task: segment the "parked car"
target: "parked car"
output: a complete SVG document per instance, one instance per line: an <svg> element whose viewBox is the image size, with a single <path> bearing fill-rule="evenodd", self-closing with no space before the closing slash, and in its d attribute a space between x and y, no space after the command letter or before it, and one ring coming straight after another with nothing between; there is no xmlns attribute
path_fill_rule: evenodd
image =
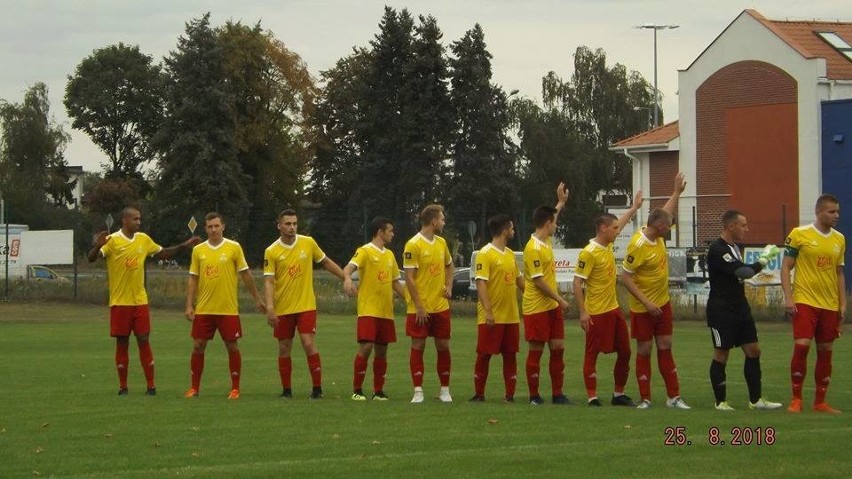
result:
<svg viewBox="0 0 852 479"><path fill-rule="evenodd" d="M51 269L45 266L29 265L27 268L27 280L34 280L38 282L43 282L70 283L69 279L60 275Z"/></svg>
<svg viewBox="0 0 852 479"><path fill-rule="evenodd" d="M452 285L452 297L456 299L468 298L471 297L475 298L475 288L473 291L473 297L470 288L471 283L470 274L470 267L460 267L454 269Z"/></svg>

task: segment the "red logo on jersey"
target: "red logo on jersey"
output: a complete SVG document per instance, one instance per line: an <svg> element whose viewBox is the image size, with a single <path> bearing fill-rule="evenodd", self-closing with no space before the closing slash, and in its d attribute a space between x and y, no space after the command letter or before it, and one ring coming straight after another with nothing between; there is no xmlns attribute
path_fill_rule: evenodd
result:
<svg viewBox="0 0 852 479"><path fill-rule="evenodd" d="M439 265L435 263L431 263L428 268L428 273L433 276L438 276L440 273L441 269Z"/></svg>
<svg viewBox="0 0 852 479"><path fill-rule="evenodd" d="M822 256L821 256L816 259L816 264L819 269L826 269L830 267L831 267L831 258Z"/></svg>
<svg viewBox="0 0 852 479"><path fill-rule="evenodd" d="M510 272L506 272L504 275L504 281L506 284L510 284L514 281L514 277Z"/></svg>
<svg viewBox="0 0 852 479"><path fill-rule="evenodd" d="M302 273L302 269L300 264L296 264L289 267L288 270L287 274L292 278L294 278L301 275Z"/></svg>
<svg viewBox="0 0 852 479"><path fill-rule="evenodd" d="M130 258L125 259L125 266L127 270L134 270L138 268L139 266L138 262L138 258L134 257Z"/></svg>
<svg viewBox="0 0 852 479"><path fill-rule="evenodd" d="M377 277L378 281L382 283L387 282L389 278L389 272L387 271L382 270L378 272Z"/></svg>
<svg viewBox="0 0 852 479"><path fill-rule="evenodd" d="M217 278L219 275L219 266L217 265L213 265L205 267L205 271L204 273L207 278Z"/></svg>

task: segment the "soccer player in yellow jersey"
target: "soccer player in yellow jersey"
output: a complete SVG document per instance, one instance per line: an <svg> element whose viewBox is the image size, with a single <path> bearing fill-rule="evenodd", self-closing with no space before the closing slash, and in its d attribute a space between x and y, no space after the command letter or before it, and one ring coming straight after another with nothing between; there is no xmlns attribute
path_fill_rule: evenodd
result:
<svg viewBox="0 0 852 479"><path fill-rule="evenodd" d="M475 395L471 398L471 402L485 402L485 391L491 355L501 354L503 358L503 373L505 388L504 401L513 403L517 377L516 355L519 349L519 315L516 289L524 290L523 276L519 272L513 251L506 246L514 237L514 224L509 216L501 214L490 218L488 224L493 240L477 253L475 265L475 279L479 301L477 307L477 353L474 375Z"/></svg>
<svg viewBox="0 0 852 479"><path fill-rule="evenodd" d="M191 359L191 387L184 395L189 398L198 396L204 364L204 355L208 341L213 338L217 329L228 351L231 388L228 399L239 399L240 393L241 356L237 341L242 335L238 306L237 281L239 276L253 298L259 311L266 312L266 305L259 294L239 243L223 237L225 222L220 214L213 212L205 215L205 229L208 239L193 248L187 291L185 316L192 324L193 349Z"/></svg>
<svg viewBox="0 0 852 479"><path fill-rule="evenodd" d="M634 406L633 402L624 392L629 372L629 363L631 351L627 328L617 300L616 285L616 266L612 243L624 226L641 206L643 199L641 190L635 195L633 204L629 210L620 217L607 213L599 215L594 220L596 235L580 253L574 275L573 290L580 316L580 325L586 333L585 351L583 369L584 381L590 406L603 406L597 395L596 361L599 353L618 353L613 372L615 381L614 391L611 404L619 406Z"/></svg>
<svg viewBox="0 0 852 479"><path fill-rule="evenodd" d="M126 206L121 213L121 228L118 232L108 235L105 230L94 236L94 245L88 254L89 261L94 262L99 255L105 258L109 280L110 335L116 338L115 362L119 378L119 395L128 395L127 381L129 357L129 337L132 332L136 336L140 360L147 383L146 394L152 396L157 394L154 380L154 357L149 340L150 328L150 317L147 293L145 289L145 259L150 256L160 259L168 259L182 248L189 248L199 241L199 237L193 237L178 245L164 248L155 243L148 235L139 231L141 224L141 215L138 209Z"/></svg>
<svg viewBox="0 0 852 479"><path fill-rule="evenodd" d="M447 243L439 234L443 232L445 218L442 205L433 204L425 207L420 214L421 230L405 244L403 266L406 276L407 305L406 334L411 337L410 364L410 371L414 388L414 393L411 403L422 403L424 399L422 387L423 383L424 365L423 357L427 337L434 337L437 354L437 372L440 383L439 399L444 403L453 402L449 390L451 359L449 346L451 329L449 301L452 291L453 262Z"/></svg>
<svg viewBox="0 0 852 479"><path fill-rule="evenodd" d="M558 216L567 201L568 192L563 182L556 189L558 201L556 207L540 206L533 212L533 220L536 229L524 249L524 279L525 285L522 304L525 338L529 345L528 355L526 361L526 376L529 389L529 402L533 405L544 404L538 389L541 357L546 343L550 350L549 370L552 389L552 400L554 404L570 404L563 392L564 348L564 322L563 311L569 307L567 301L559 294L556 279L555 265L551 239L556 230Z"/></svg>
<svg viewBox="0 0 852 479"><path fill-rule="evenodd" d="M665 383L668 398L666 404L668 408L691 409L680 396L679 383L676 366L672 354L672 313L668 285L668 258L664 239L670 230L677 210L678 199L687 186L682 172L675 176L673 192L663 207L652 211L648 217L646 226L634 234L627 248L623 262L622 282L631 295L628 300L631 316L631 335L637 341L636 373L641 399L638 409L648 409L651 405L651 387L650 383L651 367L650 358L654 341L656 342L658 367Z"/></svg>
<svg viewBox="0 0 852 479"><path fill-rule="evenodd" d="M404 287L400 284L398 264L391 250L385 247L390 244L394 236L393 223L387 218L377 217L371 221L372 241L363 246L359 247L353 257L343 270L344 278L344 290L351 296L357 296L357 339L359 346L353 365L353 392L352 399L356 401L366 401L362 388L369 358L375 348L375 356L373 362L373 400L382 401L389 400L383 390L387 368L387 354L388 344L396 342L393 308L393 294L404 299ZM359 286L355 285L351 276L357 269L359 274Z"/></svg>
<svg viewBox="0 0 852 479"><path fill-rule="evenodd" d="M291 350L294 337L297 329L305 353L312 382L311 399L322 399L322 372L320 355L315 344L317 309L313 285L313 264L319 265L342 280L343 272L337 264L325 255L313 238L297 234L298 218L295 210L287 209L279 213L277 223L280 238L267 248L264 254L264 272L265 296L268 321L279 344L278 367L283 391L281 397L292 398L291 377L292 369Z"/></svg>
<svg viewBox="0 0 852 479"><path fill-rule="evenodd" d="M834 195L824 194L818 198L816 205L816 220L813 224L792 229L785 242L785 254L782 264L781 278L787 314L792 316L794 343L794 349L791 362L792 400L787 410L798 414L802 408L802 390L807 368L807 358L812 340L816 340L817 355L815 369L816 389L813 410L819 412L840 413L827 403L825 398L831 377L833 341L840 336L840 327L846 311L846 287L844 271L845 241L844 235L834 229L839 220L839 201ZM795 269L794 279L791 285L790 272Z"/></svg>

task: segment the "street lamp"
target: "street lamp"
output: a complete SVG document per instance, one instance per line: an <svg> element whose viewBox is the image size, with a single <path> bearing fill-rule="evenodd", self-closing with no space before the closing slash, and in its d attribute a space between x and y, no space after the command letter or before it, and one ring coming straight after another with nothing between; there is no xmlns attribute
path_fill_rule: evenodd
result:
<svg viewBox="0 0 852 479"><path fill-rule="evenodd" d="M679 25L663 25L652 23L647 23L642 25L637 25L633 28L642 29L650 29L654 31L654 108L654 115L653 119L654 121L653 125L654 127L658 126L659 120L659 95L657 85L657 30L674 29L679 27Z"/></svg>

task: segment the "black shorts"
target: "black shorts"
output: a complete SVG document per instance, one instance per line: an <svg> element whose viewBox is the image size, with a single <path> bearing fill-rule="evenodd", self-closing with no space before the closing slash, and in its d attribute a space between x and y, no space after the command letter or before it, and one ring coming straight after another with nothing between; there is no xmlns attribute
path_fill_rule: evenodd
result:
<svg viewBox="0 0 852 479"><path fill-rule="evenodd" d="M727 350L747 344L758 342L758 337L756 327L754 321L731 321L723 323L717 323L710 326L711 338L713 342L714 348Z"/></svg>

